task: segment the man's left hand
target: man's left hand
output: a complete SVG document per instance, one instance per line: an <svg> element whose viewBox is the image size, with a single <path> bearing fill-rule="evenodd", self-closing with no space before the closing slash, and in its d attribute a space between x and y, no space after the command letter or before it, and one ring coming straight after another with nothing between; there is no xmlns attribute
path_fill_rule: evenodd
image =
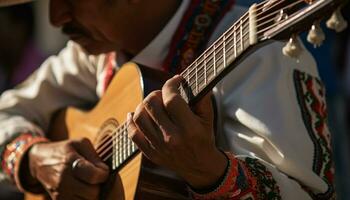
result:
<svg viewBox="0 0 350 200"><path fill-rule="evenodd" d="M177 75L167 81L161 91L155 91L148 95L141 104L139 104L134 114L128 114L128 130L129 136L146 156L155 163L173 170L186 180L193 188L205 188L214 184L218 181L223 174L227 165L227 159L224 154L217 149L215 145L213 122L213 112L210 95L206 96L191 109L181 96L178 89L183 78Z"/></svg>

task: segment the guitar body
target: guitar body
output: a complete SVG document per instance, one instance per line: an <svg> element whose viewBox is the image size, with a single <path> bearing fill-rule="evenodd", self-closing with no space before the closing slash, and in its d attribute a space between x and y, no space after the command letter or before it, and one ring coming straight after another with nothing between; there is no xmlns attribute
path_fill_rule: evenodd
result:
<svg viewBox="0 0 350 200"><path fill-rule="evenodd" d="M294 34L305 31L306 27L311 27L330 14L345 2L341 0L310 0L294 1L264 1L258 4L253 4L247 12L236 22L189 66L180 74L186 79L180 88L180 93L190 106L192 105L211 90L223 77L230 72L251 53L274 40L289 40L288 45L283 49L283 53L297 59L299 50L293 50L295 45ZM163 84L169 77L160 72L144 67L140 67L132 63L128 63L122 67L111 83L106 93L92 110L86 112L72 107L59 114L52 123L48 136L52 141L88 137L97 147L107 134L103 134L109 132L118 136L109 138L115 142L110 145L119 147L113 149L113 153L121 153L123 158L126 149L134 146L117 146L125 133L112 132L124 123L128 112L133 112L146 95L156 89L160 89ZM175 175L164 169L161 169L150 162L137 151L133 151L128 159L120 163L120 157L114 158L112 166L117 166L102 190L100 199L115 200L125 200L140 199L144 200L171 199L177 200L189 199L184 182L178 179ZM26 200L43 200L45 196L34 196L26 195Z"/></svg>
<svg viewBox="0 0 350 200"><path fill-rule="evenodd" d="M111 130L104 130L105 122L110 119L113 119L115 127L125 122L127 113L135 110L137 105L141 102L148 93L156 89L160 89L163 83L168 77L159 71L154 70L144 67L140 67L133 63L126 63L118 72L113 79L105 94L94 108L89 111L85 111L70 107L62 112L60 112L52 123L48 137L54 141L58 141L68 139L77 139L85 137L91 140L95 146L101 141L102 132ZM152 200L163 199L188 199L185 183L179 179L173 174L165 169L161 169L153 164L140 153L137 153L117 170L111 173L110 179L102 189L102 199L113 200L117 200L148 199ZM43 200L49 198L42 195L25 194L25 200Z"/></svg>

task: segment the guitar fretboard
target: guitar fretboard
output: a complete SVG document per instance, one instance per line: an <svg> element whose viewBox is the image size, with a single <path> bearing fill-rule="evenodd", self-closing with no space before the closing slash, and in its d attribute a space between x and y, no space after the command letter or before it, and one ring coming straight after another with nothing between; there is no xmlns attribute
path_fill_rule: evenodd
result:
<svg viewBox="0 0 350 200"><path fill-rule="evenodd" d="M180 74L185 78L186 86L179 88L182 96L188 103L205 89L222 73L224 69L232 63L251 45L255 42L257 36L251 34L251 24L253 23L251 18L255 16L255 11L251 10L244 15L223 34L204 52L188 67ZM113 149L112 152L112 170L116 169L119 167L133 155L138 151L137 147L128 137L126 122L118 127L118 129L113 133L112 140ZM103 158L105 161L111 157L109 157ZM256 26L255 22L253 26Z"/></svg>
<svg viewBox="0 0 350 200"><path fill-rule="evenodd" d="M252 21L247 16L253 17L252 14L246 13L222 35L203 53L188 67L181 73L185 80L184 85L179 88L182 96L186 101L188 103L204 90L207 89L210 84L220 76L224 69L232 63L251 45L256 42L256 30L254 35L251 34L251 25ZM254 10L249 12L255 12Z"/></svg>
<svg viewBox="0 0 350 200"><path fill-rule="evenodd" d="M319 0L307 1L309 0L271 1L266 0L260 3L252 5L248 11L223 34L203 53L188 67L180 74L184 77L184 82L179 88L180 93L186 102L191 105L201 98L204 94L214 87L217 82L227 73L233 69L245 55L257 48L257 43L261 44L265 41L277 38L284 38L285 33L290 36L291 32L297 32L304 27L303 23L312 20L319 20L322 13L334 9L341 4L339 0ZM97 147L98 152L101 158L105 161L112 158L112 168L116 169L123 164L138 151L137 147L128 137L126 124L124 123L117 128L116 131L104 138Z"/></svg>

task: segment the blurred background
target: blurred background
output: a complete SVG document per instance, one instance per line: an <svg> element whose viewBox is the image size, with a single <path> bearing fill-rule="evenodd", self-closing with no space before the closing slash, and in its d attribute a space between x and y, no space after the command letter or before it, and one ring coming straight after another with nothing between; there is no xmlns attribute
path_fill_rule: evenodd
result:
<svg viewBox="0 0 350 200"><path fill-rule="evenodd" d="M39 0L34 3L29 3L10 7L0 8L0 93L5 90L13 87L22 81L39 66L45 59L49 55L55 54L64 46L67 39L61 34L59 30L53 28L48 21L48 0ZM349 124L350 104L346 103L350 100L350 28L341 33L336 33L322 26L326 36L326 40L322 46L316 49L305 40L306 34L301 36L306 46L314 56L318 64L320 75L325 84L327 91L327 99L329 115L329 123L333 139L333 148L336 171L336 183L337 199L344 200L350 200L350 171ZM4 184L0 184L0 199L9 200L23 199L23 195L15 191L15 189ZM238 4L248 6L259 0L237 0ZM350 24L350 9L348 4L343 10L344 16Z"/></svg>

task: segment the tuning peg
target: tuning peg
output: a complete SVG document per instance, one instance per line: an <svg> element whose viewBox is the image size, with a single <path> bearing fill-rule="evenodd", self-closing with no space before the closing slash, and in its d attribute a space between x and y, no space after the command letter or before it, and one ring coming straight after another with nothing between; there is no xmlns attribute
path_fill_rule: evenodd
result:
<svg viewBox="0 0 350 200"><path fill-rule="evenodd" d="M327 20L326 24L328 28L335 30L336 32L340 32L346 29L348 24L347 23L347 22L343 17L340 10L340 6L339 8L335 10L329 20Z"/></svg>
<svg viewBox="0 0 350 200"><path fill-rule="evenodd" d="M321 27L319 22L315 22L312 26L307 36L307 41L314 45L314 47L318 47L321 46L321 45L325 39L325 35Z"/></svg>
<svg viewBox="0 0 350 200"><path fill-rule="evenodd" d="M298 59L303 50L299 41L295 35L293 35L289 40L285 46L283 47L282 51L285 56L289 56L289 57Z"/></svg>

